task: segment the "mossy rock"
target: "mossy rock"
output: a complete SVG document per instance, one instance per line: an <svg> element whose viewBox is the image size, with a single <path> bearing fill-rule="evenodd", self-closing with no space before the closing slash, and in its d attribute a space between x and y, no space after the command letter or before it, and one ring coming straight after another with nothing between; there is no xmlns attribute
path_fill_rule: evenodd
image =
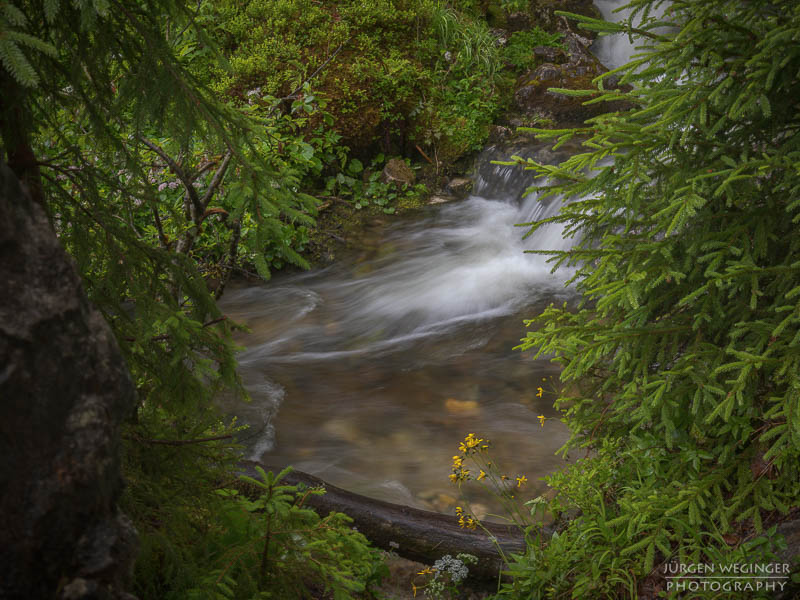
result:
<svg viewBox="0 0 800 600"><path fill-rule="evenodd" d="M416 179L413 170L402 159L396 158L391 158L386 164L383 170L381 180L386 183L394 183L400 185L413 185Z"/></svg>
<svg viewBox="0 0 800 600"><path fill-rule="evenodd" d="M559 65L544 63L520 78L514 97L515 106L522 114L535 119L544 119L552 121L561 126L581 123L587 119L610 110L608 105L598 104L585 106L586 97L571 97L549 90L554 88L575 90L593 89L592 80L599 74L595 69L585 66Z"/></svg>

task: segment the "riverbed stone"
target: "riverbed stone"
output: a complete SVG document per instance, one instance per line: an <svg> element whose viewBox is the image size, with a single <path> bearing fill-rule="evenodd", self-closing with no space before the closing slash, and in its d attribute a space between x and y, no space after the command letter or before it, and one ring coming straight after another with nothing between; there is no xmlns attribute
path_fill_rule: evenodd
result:
<svg viewBox="0 0 800 600"><path fill-rule="evenodd" d="M452 202L458 199L456 196L443 194L434 194L429 197L427 203L431 205L442 204Z"/></svg>
<svg viewBox="0 0 800 600"><path fill-rule="evenodd" d="M461 400L454 398L449 398L445 400L445 409L450 414L460 416L471 416L479 414L479 406L477 401L473 400Z"/></svg>

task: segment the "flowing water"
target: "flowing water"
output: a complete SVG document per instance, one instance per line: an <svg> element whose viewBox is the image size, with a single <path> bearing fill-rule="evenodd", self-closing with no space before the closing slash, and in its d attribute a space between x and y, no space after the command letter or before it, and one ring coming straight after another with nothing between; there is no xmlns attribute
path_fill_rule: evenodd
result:
<svg viewBox="0 0 800 600"><path fill-rule="evenodd" d="M540 426L536 416L558 417L552 407L557 366L512 349L525 334L523 319L535 315L551 302L574 302L575 296L565 285L569 271L552 272L544 257L524 250L567 248L560 226L552 225L523 240L524 229L514 225L557 213L561 201L539 202L535 193L525 196L533 177L519 168L491 164L514 153L553 164L567 157L536 145L524 148L487 149L477 163L473 195L462 201L431 207L418 216L378 219L366 233L360 250L329 268L276 278L267 285L227 291L222 310L251 329L238 340L246 348L240 355L241 372L253 403L225 407L252 426L245 436L251 458L276 466L290 465L356 492L404 504L450 512L459 492L447 479L459 441L470 432L493 441L492 458L511 478L524 473L529 480L524 497L534 497L545 488L539 478L565 464L554 454L567 438L566 428L554 417ZM497 508L471 485L466 493L486 511Z"/></svg>

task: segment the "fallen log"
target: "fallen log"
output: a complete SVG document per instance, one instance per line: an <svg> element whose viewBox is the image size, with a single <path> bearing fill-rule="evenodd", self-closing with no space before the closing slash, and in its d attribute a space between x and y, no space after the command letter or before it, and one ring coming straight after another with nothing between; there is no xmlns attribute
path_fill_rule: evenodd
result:
<svg viewBox="0 0 800 600"><path fill-rule="evenodd" d="M314 476L294 470L280 481L290 485L304 484L309 487L321 487L326 490L326 494L307 497L306 504L322 515L335 511L346 514L353 519L353 526L376 546L388 551L392 551L405 558L430 565L443 556L467 553L477 557L478 562L470 567L470 578L489 580L498 578L505 565L502 557L514 553L522 553L525 549L525 535L518 527L485 522L475 530L460 527L456 517L391 503L356 494L330 484ZM255 467L260 466L266 470L278 471L256 462L244 462L241 473L259 479ZM551 531L545 526L545 535L549 536Z"/></svg>

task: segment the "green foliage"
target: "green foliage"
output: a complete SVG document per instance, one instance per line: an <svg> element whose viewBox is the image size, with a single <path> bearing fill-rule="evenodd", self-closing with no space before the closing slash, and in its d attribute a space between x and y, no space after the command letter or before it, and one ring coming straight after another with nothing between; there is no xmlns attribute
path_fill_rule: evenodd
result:
<svg viewBox="0 0 800 600"><path fill-rule="evenodd" d="M329 195L352 200L354 207L358 210L370 207L378 208L386 214L394 214L397 209L397 205L404 200L413 202L428 191L426 186L422 184L410 187L406 185L398 188L395 184L381 182L382 169L385 159L384 154L378 154L371 162L369 168L365 169L361 161L357 159L343 160L344 168L335 175L329 176L326 181L326 191Z"/></svg>
<svg viewBox="0 0 800 600"><path fill-rule="evenodd" d="M426 49L428 60L433 64L429 91L422 96L410 114L416 125L413 138L430 149L436 164L453 162L463 155L481 149L488 136L488 130L501 106L500 100L505 84L500 72L501 58L496 39L484 21L472 18L443 4L437 4L431 11L431 29L436 36Z"/></svg>
<svg viewBox="0 0 800 600"><path fill-rule="evenodd" d="M769 524L797 506L800 489L800 239L795 233L800 216L800 124L795 100L800 94L800 47L786 42L800 29L800 5L766 1L674 2L661 19L651 12L660 2L635 0L631 4L643 25L610 25L580 17L589 28L602 31L623 30L649 43L641 56L615 72L633 88L628 92L602 90L603 75L590 103L623 98L634 107L628 112L597 117L577 130L535 131L541 139L581 140L586 150L557 166L526 162L537 175L551 178L544 195L563 193L574 199L556 217L531 224L532 232L546 223L562 223L577 242L571 250L548 253L556 266L574 266L573 284L582 295L578 306L551 307L528 323L534 328L520 346L551 357L563 366L562 379L567 384L558 404L573 435L563 450L587 449L592 455L549 479L558 493L550 508L557 513L578 514L557 537L530 548L510 566L516 580L503 588L505 597L636 597L639 585L661 561L724 563L765 561L781 546Z"/></svg>
<svg viewBox="0 0 800 600"><path fill-rule="evenodd" d="M346 145L362 150L380 141L383 145L394 139L401 143L410 138L428 148L447 162L478 148L485 141L489 124L498 111L497 88L501 63L496 40L483 19L466 3L445 3L428 0L386 0L370 3L343 0L321 3L304 0L263 0L246 4L226 0L202 3L201 15L228 58L228 66L198 62L197 70L213 70L214 90L243 99L255 90L264 95L288 99L307 81L330 100L331 121L327 124Z"/></svg>
<svg viewBox="0 0 800 600"><path fill-rule="evenodd" d="M533 48L540 46L546 46L559 48L563 48L562 39L564 34L558 33L548 33L537 27L527 31L520 31L512 34L503 50L503 58L513 66L516 70L521 71L529 69L536 65L536 58L533 54Z"/></svg>
<svg viewBox="0 0 800 600"><path fill-rule="evenodd" d="M308 598L322 593L341 600L369 595L369 587L386 574L381 553L370 547L366 539L351 527L351 519L340 513L331 513L324 518L303 505L308 496L323 494L323 490L287 485L281 481L289 469L275 475L258 468L261 480L243 477L244 485L218 489L214 495L204 494L195 511L188 515L190 527L183 531L174 531L174 523L186 523L186 519L169 520L165 529L144 532L145 547L137 564L137 592L142 596L168 599L223 600L262 598ZM193 542L178 546L168 538L176 535Z"/></svg>
<svg viewBox="0 0 800 600"><path fill-rule="evenodd" d="M19 8L9 3L3 3L0 7L0 62L18 84L29 88L38 86L40 80L35 69L26 57L23 49L32 50L54 57L57 51L53 45L33 35L18 29L28 27L28 18Z"/></svg>
<svg viewBox="0 0 800 600"><path fill-rule="evenodd" d="M523 12L528 9L530 4L530 0L501 0L500 4L505 11L509 13L519 12Z"/></svg>

